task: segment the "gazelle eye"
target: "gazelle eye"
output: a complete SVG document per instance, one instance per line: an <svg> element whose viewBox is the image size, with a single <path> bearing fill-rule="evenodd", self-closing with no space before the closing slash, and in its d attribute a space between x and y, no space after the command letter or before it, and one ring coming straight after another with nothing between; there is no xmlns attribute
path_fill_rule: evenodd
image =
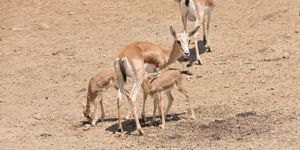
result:
<svg viewBox="0 0 300 150"><path fill-rule="evenodd" d="M178 44L181 44L180 41L177 41Z"/></svg>

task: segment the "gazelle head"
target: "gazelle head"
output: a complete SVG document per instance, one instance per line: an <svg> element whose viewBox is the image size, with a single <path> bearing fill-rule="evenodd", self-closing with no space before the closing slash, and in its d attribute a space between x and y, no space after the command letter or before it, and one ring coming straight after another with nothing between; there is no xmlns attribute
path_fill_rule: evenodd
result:
<svg viewBox="0 0 300 150"><path fill-rule="evenodd" d="M176 42L176 45L177 43L179 47L180 45L182 52L183 50L183 55L184 57L188 57L190 55L190 51L188 46L189 44L189 42L192 36L199 30L200 26L195 27L193 30L187 33L185 32L177 34L176 33L172 26L170 26L170 31L173 37Z"/></svg>

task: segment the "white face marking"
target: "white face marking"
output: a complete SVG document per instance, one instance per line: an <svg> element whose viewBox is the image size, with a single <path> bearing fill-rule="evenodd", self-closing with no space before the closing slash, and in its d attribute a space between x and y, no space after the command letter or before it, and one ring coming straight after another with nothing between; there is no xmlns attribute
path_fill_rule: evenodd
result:
<svg viewBox="0 0 300 150"><path fill-rule="evenodd" d="M187 33L181 33L177 35L177 41L179 41L182 49L184 53L184 57L188 57L190 55L190 51L188 46L190 38L189 38Z"/></svg>

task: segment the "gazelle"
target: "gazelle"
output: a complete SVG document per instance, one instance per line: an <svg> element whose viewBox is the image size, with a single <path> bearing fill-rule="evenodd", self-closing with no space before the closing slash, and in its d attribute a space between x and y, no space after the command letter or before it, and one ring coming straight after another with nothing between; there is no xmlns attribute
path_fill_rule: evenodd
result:
<svg viewBox="0 0 300 150"><path fill-rule="evenodd" d="M117 76L113 68L108 68L110 69L101 69L101 72L91 78L89 82L88 89L86 105L82 103L83 111L84 116L85 116L92 125L95 126L98 120L98 116L97 116L99 108L99 104L100 102L101 110L101 121L103 121L105 116L105 114L103 104L103 92L107 89L113 86L116 90L120 89L118 87L118 83ZM126 90L125 93L128 99L129 94ZM93 109L93 111L91 107L95 108Z"/></svg>
<svg viewBox="0 0 300 150"><path fill-rule="evenodd" d="M134 117L137 129L141 135L143 135L143 131L140 125L138 118L136 104L136 98L139 91L144 78L144 72L152 73L150 72L156 72L164 68L173 63L180 57L183 55L186 57L190 55L190 52L188 48L188 43L185 41L183 41L183 37L190 37L194 35L198 31L199 27L194 28L191 32L187 33L176 34L175 30L170 26L170 31L172 36L174 37L174 41L171 49L166 49L159 46L155 44L148 42L140 41L129 44L118 49L114 63L115 69L118 76L119 85L118 98L118 127L119 131L123 132L120 117L120 102L124 93L124 85L126 81L127 76L134 78L134 83L130 96L129 103L131 107L132 113Z"/></svg>
<svg viewBox="0 0 300 150"><path fill-rule="evenodd" d="M172 105L174 99L172 94L171 92L175 86L177 90L185 96L187 101L188 101L191 112L191 118L195 118L193 110L187 93L184 89L182 83L182 74L185 73L176 69L169 69L169 70L161 72L158 77L154 77L154 78L150 76L145 79L142 85L143 93L143 101L142 120L146 122L145 113L145 106L146 100L148 96L149 95L154 98L154 108L152 122L154 124L155 120L156 109L158 106L161 117L161 122L162 122L161 126L164 130L165 124L165 119ZM167 109L165 113L163 111L163 107L162 92L166 92L165 93L168 98L168 104Z"/></svg>
<svg viewBox="0 0 300 150"><path fill-rule="evenodd" d="M177 0L181 2L179 2L182 19L184 30L184 32L186 32L187 24L187 20L194 21L195 21L195 26L203 25L203 42L207 47L207 52L211 52L210 44L209 31L209 26L211 18L214 5L214 0ZM198 38L197 34L198 33L194 34L195 44L196 57L197 57L198 64L203 64L200 58L199 53L198 42L197 44Z"/></svg>

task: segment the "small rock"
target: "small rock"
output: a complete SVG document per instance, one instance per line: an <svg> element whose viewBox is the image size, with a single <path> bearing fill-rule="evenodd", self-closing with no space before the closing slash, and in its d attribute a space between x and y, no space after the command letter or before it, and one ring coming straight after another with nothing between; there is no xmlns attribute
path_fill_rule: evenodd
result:
<svg viewBox="0 0 300 150"><path fill-rule="evenodd" d="M71 11L67 13L70 15L74 15L74 12Z"/></svg>
<svg viewBox="0 0 300 150"><path fill-rule="evenodd" d="M250 70L256 70L255 66L251 66L253 67L250 67Z"/></svg>
<svg viewBox="0 0 300 150"><path fill-rule="evenodd" d="M47 133L41 133L40 136L43 137L48 137L53 136L51 134Z"/></svg>
<svg viewBox="0 0 300 150"><path fill-rule="evenodd" d="M33 118L37 120L41 120L41 115L39 113L35 113L33 117Z"/></svg>
<svg viewBox="0 0 300 150"><path fill-rule="evenodd" d="M48 97L45 97L46 100L48 100Z"/></svg>
<svg viewBox="0 0 300 150"><path fill-rule="evenodd" d="M231 87L227 84L223 86L225 87L223 88L227 88Z"/></svg>
<svg viewBox="0 0 300 150"><path fill-rule="evenodd" d="M202 78L204 76L200 75L196 75L197 80L198 78Z"/></svg>
<svg viewBox="0 0 300 150"><path fill-rule="evenodd" d="M186 77L187 80L191 80L192 78L192 76L186 76Z"/></svg>
<svg viewBox="0 0 300 150"><path fill-rule="evenodd" d="M19 27L12 27L11 30L15 31L19 31L24 29L20 27Z"/></svg>
<svg viewBox="0 0 300 150"><path fill-rule="evenodd" d="M289 58L289 53L288 52L284 52L282 58Z"/></svg>
<svg viewBox="0 0 300 150"><path fill-rule="evenodd" d="M91 125L89 124L85 124L85 126L83 128L84 131L86 131L90 130Z"/></svg>
<svg viewBox="0 0 300 150"><path fill-rule="evenodd" d="M85 92L86 90L86 88L82 88L79 90L77 91L79 92L82 93L80 92Z"/></svg>
<svg viewBox="0 0 300 150"><path fill-rule="evenodd" d="M153 137L157 137L157 134L149 134L146 136Z"/></svg>
<svg viewBox="0 0 300 150"><path fill-rule="evenodd" d="M224 74L223 71L219 70L218 69L218 74Z"/></svg>
<svg viewBox="0 0 300 150"><path fill-rule="evenodd" d="M260 83L264 83L262 84L266 83L265 80L260 80Z"/></svg>
<svg viewBox="0 0 300 150"><path fill-rule="evenodd" d="M263 73L265 77L270 77L274 76L273 72L272 72L269 70L265 70Z"/></svg>
<svg viewBox="0 0 300 150"><path fill-rule="evenodd" d="M299 31L295 30L295 33L299 33Z"/></svg>
<svg viewBox="0 0 300 150"><path fill-rule="evenodd" d="M50 26L49 25L45 23L41 23L40 25L39 23L39 29L42 30L46 30L50 29Z"/></svg>

